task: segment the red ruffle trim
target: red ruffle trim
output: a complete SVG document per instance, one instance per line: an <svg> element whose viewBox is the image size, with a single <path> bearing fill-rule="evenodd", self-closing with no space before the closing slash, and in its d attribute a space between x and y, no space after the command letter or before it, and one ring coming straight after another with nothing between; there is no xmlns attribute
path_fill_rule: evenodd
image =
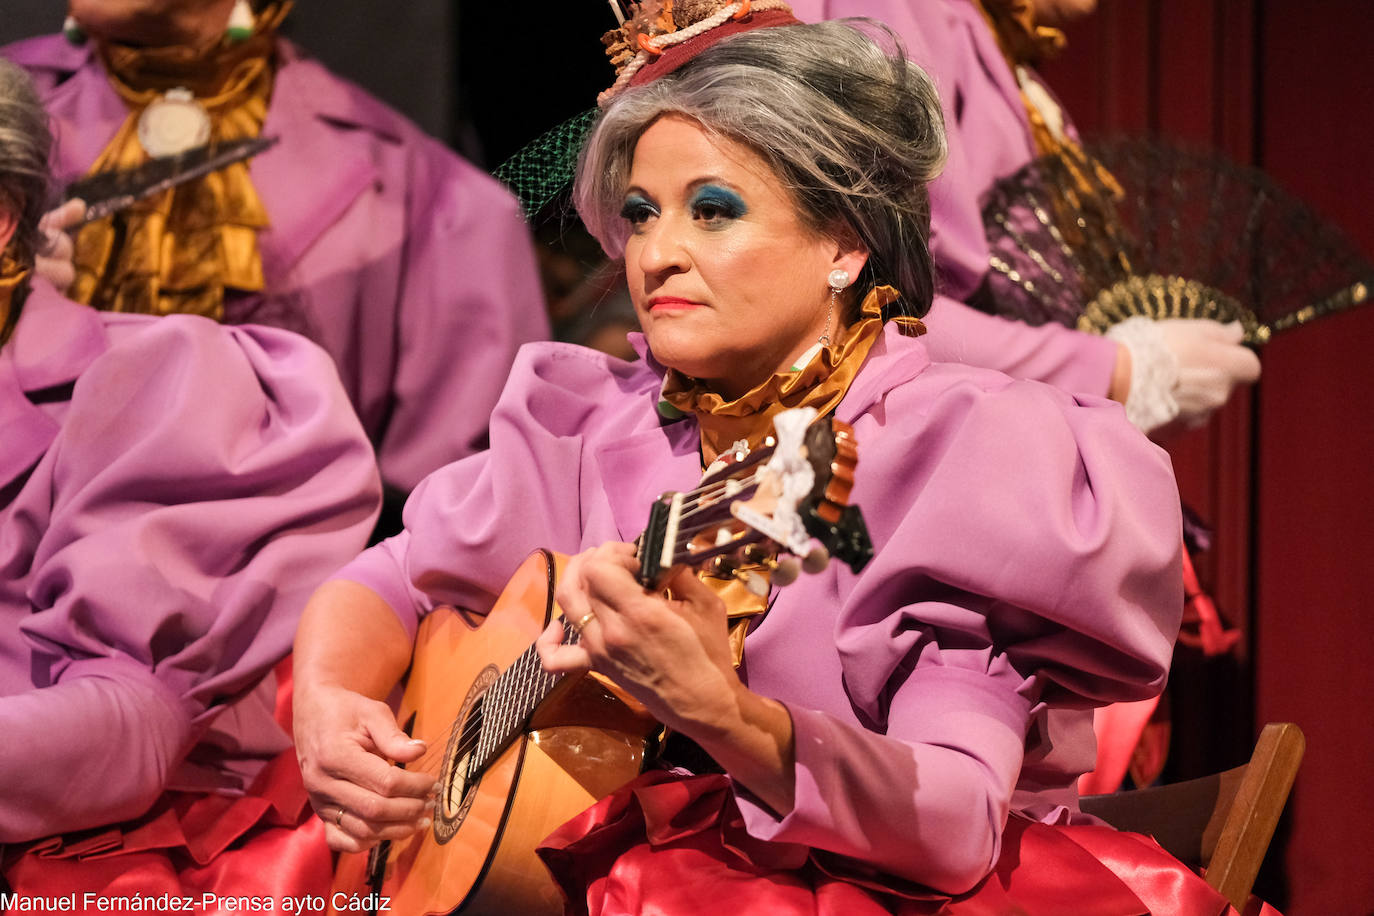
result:
<svg viewBox="0 0 1374 916"><path fill-rule="evenodd" d="M293 750L280 755L264 769L247 794L240 797L167 792L149 813L135 821L96 830L44 839L21 849L7 850L3 874L14 893L33 900L61 898L75 893L78 908L88 892L104 898L126 897L193 896L198 914L245 911L232 902L202 906L203 896L271 898L274 911L281 911L285 896L329 895L332 864L321 821L312 815ZM26 912L60 912L41 909Z"/></svg>
<svg viewBox="0 0 1374 916"><path fill-rule="evenodd" d="M555 831L538 851L569 900L567 912L579 916L628 916L632 914L767 913L771 916L928 916L989 916L1075 913L1079 916L1136 916L1153 913L1174 916L1236 916L1225 899L1148 837L1093 825L1052 826L1012 816L1004 832L1002 853L991 875L970 893L952 898L865 868L859 863L802 846L758 840L747 833L726 777L717 775L683 777L656 770L639 777Z"/></svg>

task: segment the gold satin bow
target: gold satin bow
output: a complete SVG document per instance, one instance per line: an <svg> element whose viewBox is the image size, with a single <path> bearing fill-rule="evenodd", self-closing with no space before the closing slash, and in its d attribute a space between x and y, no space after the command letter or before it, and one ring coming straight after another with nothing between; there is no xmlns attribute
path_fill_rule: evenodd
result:
<svg viewBox="0 0 1374 916"><path fill-rule="evenodd" d="M26 282L30 272L29 268L18 261L7 250L0 253L0 346L7 342L18 317L15 308L15 299L21 289L26 289Z"/></svg>
<svg viewBox="0 0 1374 916"><path fill-rule="evenodd" d="M896 288L879 285L864 298L859 319L848 327L840 343L823 346L804 367L777 373L742 396L729 402L697 381L670 369L665 379L662 397L682 412L695 414L699 423L704 464L709 466L720 454L730 451L736 441L743 440L754 450L772 430L773 416L786 409L811 406L823 417L840 403L882 331L884 310L900 298ZM730 640L736 668L742 663L745 634L753 618L768 610L768 598L749 591L739 579L721 579L701 574L700 578L725 602L730 623ZM898 314L890 319L898 323L904 335L917 336L926 330L921 320ZM770 569L757 565L745 565L740 571L771 579Z"/></svg>

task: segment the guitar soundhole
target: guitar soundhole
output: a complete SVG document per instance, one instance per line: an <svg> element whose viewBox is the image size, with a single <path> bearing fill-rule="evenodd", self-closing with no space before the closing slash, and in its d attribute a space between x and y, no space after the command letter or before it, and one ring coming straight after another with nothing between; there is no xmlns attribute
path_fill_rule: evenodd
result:
<svg viewBox="0 0 1374 916"><path fill-rule="evenodd" d="M488 665L476 678L469 690L446 745L438 798L435 803L435 816L432 829L436 840L441 845L449 841L456 833L466 816L475 796L475 791L480 781L480 773L470 773L470 763L482 726L482 698L501 673L495 666Z"/></svg>

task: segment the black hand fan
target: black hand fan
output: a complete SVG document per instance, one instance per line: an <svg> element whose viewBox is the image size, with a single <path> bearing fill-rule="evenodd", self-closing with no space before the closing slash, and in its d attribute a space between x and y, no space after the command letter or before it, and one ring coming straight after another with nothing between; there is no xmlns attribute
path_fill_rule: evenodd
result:
<svg viewBox="0 0 1374 916"><path fill-rule="evenodd" d="M1272 334L1365 302L1374 286L1374 267L1343 232L1256 169L1239 165L1218 154L1157 140L1122 138L1087 145L1085 161L1046 155L997 183L984 198L983 220L990 247L990 265L981 308L1035 325L1053 321L1097 333L1130 316L1209 318L1243 323L1247 344L1265 344Z"/></svg>
<svg viewBox="0 0 1374 916"><path fill-rule="evenodd" d="M221 143L212 143L167 156L156 158L132 169L99 172L74 182L64 190L63 199L81 198L86 204L83 221L92 221L126 208L134 203L261 153L278 142L278 137L254 137Z"/></svg>

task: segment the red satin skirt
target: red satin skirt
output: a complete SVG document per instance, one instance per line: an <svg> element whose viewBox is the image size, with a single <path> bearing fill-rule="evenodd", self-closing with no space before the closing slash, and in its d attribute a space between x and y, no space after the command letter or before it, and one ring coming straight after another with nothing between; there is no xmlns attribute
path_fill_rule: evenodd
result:
<svg viewBox="0 0 1374 916"><path fill-rule="evenodd" d="M716 775L681 777L660 771L645 774L555 831L538 850L568 898L567 913L584 916L630 916L634 914L765 913L775 916L928 916L1002 916L1007 913L1028 916L1138 916L1142 914L1220 916L1237 912L1199 877L1147 837L1098 826L1051 826L1013 816L1005 829L1001 855L991 875L974 890L958 897L937 894L816 850L755 839L747 834L725 776ZM1251 912L1278 915L1264 906Z"/></svg>
<svg viewBox="0 0 1374 916"><path fill-rule="evenodd" d="M144 912L186 911L179 902L189 899L197 916L231 912L283 912L285 898L311 895L328 900L332 868L322 824L310 809L293 751L287 750L267 766L248 793L239 797L169 792L143 818L115 826L45 839L20 849L10 848L4 858L4 877L14 893L40 906L24 908L26 913L99 912L102 900L131 907L130 898L139 898Z"/></svg>

